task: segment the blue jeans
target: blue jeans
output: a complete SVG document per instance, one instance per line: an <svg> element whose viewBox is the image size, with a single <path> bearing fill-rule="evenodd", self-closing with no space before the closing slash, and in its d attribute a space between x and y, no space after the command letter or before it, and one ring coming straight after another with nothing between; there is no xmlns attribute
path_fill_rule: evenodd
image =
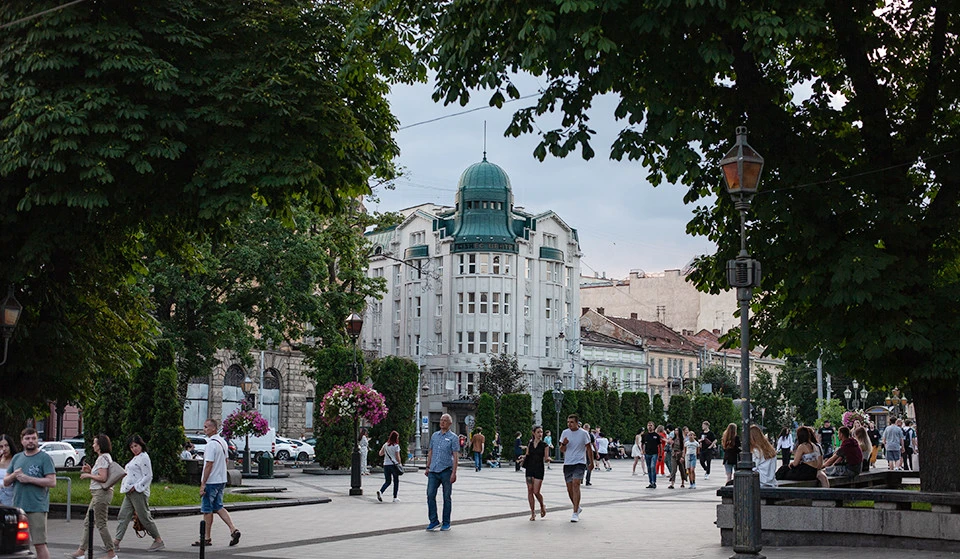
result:
<svg viewBox="0 0 960 559"><path fill-rule="evenodd" d="M656 485L657 476L656 469L657 460L658 454L644 454L644 459L647 466L649 483L652 485Z"/></svg>
<svg viewBox="0 0 960 559"><path fill-rule="evenodd" d="M449 525L450 523L452 504L452 486L451 479L452 469L447 469L440 472L429 472L428 477L427 494L428 516L430 523L437 523L438 521L436 498L439 487L443 486L443 515L442 525Z"/></svg>
<svg viewBox="0 0 960 559"><path fill-rule="evenodd" d="M480 470L482 469L482 453L480 452L474 452L474 457L475 469L479 471Z"/></svg>
<svg viewBox="0 0 960 559"><path fill-rule="evenodd" d="M399 470L398 466L390 464L385 464L383 469L385 480L384 484L381 487L380 492L382 495L391 484L393 484L393 497L397 498L398 494L399 480Z"/></svg>

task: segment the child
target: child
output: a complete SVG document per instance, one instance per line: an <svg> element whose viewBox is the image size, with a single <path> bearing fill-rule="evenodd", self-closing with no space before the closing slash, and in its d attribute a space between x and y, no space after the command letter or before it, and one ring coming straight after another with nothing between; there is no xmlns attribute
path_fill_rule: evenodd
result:
<svg viewBox="0 0 960 559"><path fill-rule="evenodd" d="M693 431L689 431L687 439L684 444L686 459L687 474L690 482L690 489L696 489L695 476L695 471L697 460L697 456L700 445L696 439L696 435Z"/></svg>

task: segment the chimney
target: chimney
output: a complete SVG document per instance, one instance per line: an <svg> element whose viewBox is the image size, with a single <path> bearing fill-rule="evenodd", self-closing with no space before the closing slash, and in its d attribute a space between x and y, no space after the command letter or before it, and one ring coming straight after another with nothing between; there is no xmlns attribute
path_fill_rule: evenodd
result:
<svg viewBox="0 0 960 559"><path fill-rule="evenodd" d="M596 312L601 315L605 315L605 311L604 307L597 307Z"/></svg>
<svg viewBox="0 0 960 559"><path fill-rule="evenodd" d="M582 307L581 310L581 316L586 314L589 310L589 307Z"/></svg>
<svg viewBox="0 0 960 559"><path fill-rule="evenodd" d="M630 318L635 320L638 319L638 314L634 312L633 312L631 313L630 314Z"/></svg>
<svg viewBox="0 0 960 559"><path fill-rule="evenodd" d="M713 328L712 333L718 336L720 335L720 329L714 329Z"/></svg>

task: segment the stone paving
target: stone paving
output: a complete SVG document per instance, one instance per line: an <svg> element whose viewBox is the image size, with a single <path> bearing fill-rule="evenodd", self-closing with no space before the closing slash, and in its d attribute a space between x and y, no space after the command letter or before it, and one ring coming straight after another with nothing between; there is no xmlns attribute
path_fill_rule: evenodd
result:
<svg viewBox="0 0 960 559"><path fill-rule="evenodd" d="M583 510L580 523L570 523L571 511L559 467L548 470L542 491L548 507L548 516L530 522L524 478L511 467L475 472L471 465L461 467L453 492L453 529L448 532L426 533L425 475L411 471L400 478L400 503L378 502L375 496L383 477L376 475L363 477L364 496L348 497L349 475L312 476L296 471L283 480L244 480L244 486L285 486L289 497L331 497L330 503L232 513L233 519L243 534L240 544L230 549L226 527L219 519L214 518L213 545L205 551L209 558L339 557L404 558L461 555L499 557L522 555L548 555L561 558L600 555L624 557L651 553L662 558L727 558L733 550L719 546L719 532L714 523L719 498L715 491L726 481L721 463L715 460L711 480L704 480L698 466L698 489L670 489L662 477L657 489L646 489L646 475L631 476L632 460L614 460L612 472L594 472L592 486L583 488ZM198 550L189 545L198 537L200 516L158 518L157 522L167 549L154 555L146 552L150 539L138 539L129 530L118 555L122 558L199 557ZM62 557L64 552L76 550L83 521L48 520L48 538L52 557ZM836 549L812 548L764 548L763 554L772 558L804 558L836 553ZM904 554L924 558L953 556L945 553L859 548L857 556Z"/></svg>

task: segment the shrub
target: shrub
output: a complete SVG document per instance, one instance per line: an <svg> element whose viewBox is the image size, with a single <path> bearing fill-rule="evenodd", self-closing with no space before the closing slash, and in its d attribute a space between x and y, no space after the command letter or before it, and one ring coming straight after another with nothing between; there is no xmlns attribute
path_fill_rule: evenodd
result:
<svg viewBox="0 0 960 559"><path fill-rule="evenodd" d="M155 478L170 481L178 481L184 478L184 466L180 457L185 438L183 426L183 408L178 398L171 396L176 394L178 379L177 370L171 367L165 367L159 370L155 383L154 405L152 409L151 439L149 446L149 453Z"/></svg>
<svg viewBox="0 0 960 559"><path fill-rule="evenodd" d="M418 375L417 365L409 359L392 356L388 356L371 362L371 377L375 388L384 396L388 411L387 416L370 430L370 438L377 443L370 448L372 453L378 452L380 447L387 439L391 431L396 430L402 445L404 441L409 441L419 427L415 415L417 398L419 398L419 389L417 385Z"/></svg>
<svg viewBox="0 0 960 559"><path fill-rule="evenodd" d="M480 427L485 437L486 442L483 456L485 460L491 456L497 431L496 416L496 404L493 397L489 394L484 393L480 395L478 402L475 427Z"/></svg>
<svg viewBox="0 0 960 559"><path fill-rule="evenodd" d="M308 353L307 360L311 367L306 373L316 381L316 401L319 402L333 386L354 381L353 366L355 358L360 382L365 382L366 376L362 352L356 350L352 347L340 346L332 346ZM355 443L352 422L341 422L331 425L325 425L322 413L322 406L316 405L314 412L314 432L316 439L315 449L317 460L321 465L333 469L337 469L350 466L352 449Z"/></svg>
<svg viewBox="0 0 960 559"><path fill-rule="evenodd" d="M504 457L513 460L515 456L513 443L517 432L521 432L521 440L525 443L529 440L533 424L532 401L530 394L504 394L501 398L501 412L500 425L501 441L504 445L503 453Z"/></svg>

